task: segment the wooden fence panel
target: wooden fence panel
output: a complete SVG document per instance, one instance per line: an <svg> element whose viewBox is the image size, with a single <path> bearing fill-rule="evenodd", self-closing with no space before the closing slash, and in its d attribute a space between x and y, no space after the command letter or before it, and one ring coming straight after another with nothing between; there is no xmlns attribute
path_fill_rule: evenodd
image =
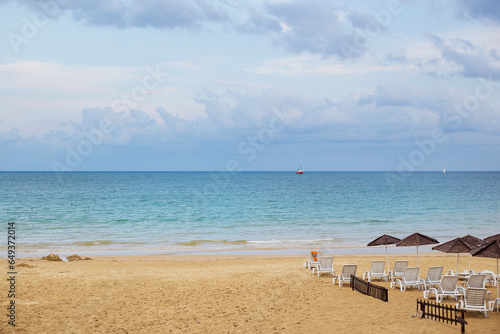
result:
<svg viewBox="0 0 500 334"><path fill-rule="evenodd" d="M388 289L384 287L376 285L352 275L351 274L350 282L351 288L364 294L368 295L386 302L388 301Z"/></svg>
<svg viewBox="0 0 500 334"><path fill-rule="evenodd" d="M461 326L461 333L465 333L465 325L468 323L465 320L465 313L466 311L458 309L456 306L452 306L448 305L435 303L427 300L421 300L417 299L417 312L419 312L422 317L429 318L435 320L453 324L457 325L460 324Z"/></svg>

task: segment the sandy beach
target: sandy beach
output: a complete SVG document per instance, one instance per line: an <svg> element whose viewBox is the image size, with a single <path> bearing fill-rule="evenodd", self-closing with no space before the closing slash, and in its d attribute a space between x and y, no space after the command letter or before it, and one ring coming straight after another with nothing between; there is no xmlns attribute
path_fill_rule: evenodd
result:
<svg viewBox="0 0 500 334"><path fill-rule="evenodd" d="M208 255L196 256L97 257L90 261L53 262L36 259L18 259L16 290L16 327L8 326L6 314L8 283L4 278L1 282L3 316L0 326L0 333L312 333L458 333L461 329L453 325L426 319L411 318L416 314L416 300L422 297L422 291L389 289L389 302L386 303L351 290L348 286L332 285L332 275L324 275L319 278L303 267L306 256L230 256ZM490 312L488 319L478 312L468 312L466 333L498 333L500 326L500 313ZM334 267L339 273L344 263L358 264L358 277L370 268L371 259L386 259L380 255L334 256ZM456 256L431 253L420 256L421 277L425 275L429 266L443 264L445 271L456 268ZM472 258L472 269L476 271L487 269L496 271L496 260L484 258ZM391 265L395 259L408 259L411 265L416 265L415 254L390 256ZM460 270L468 268L468 256L460 260ZM389 287L389 282L374 280L376 284ZM492 296L496 296L496 288L487 286ZM444 300L446 304L455 305L455 300ZM4 273L8 265L4 260Z"/></svg>

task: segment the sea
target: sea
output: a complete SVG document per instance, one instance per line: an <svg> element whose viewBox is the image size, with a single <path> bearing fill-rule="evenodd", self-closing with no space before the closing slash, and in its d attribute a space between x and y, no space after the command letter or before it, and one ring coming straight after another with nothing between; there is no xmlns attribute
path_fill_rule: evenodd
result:
<svg viewBox="0 0 500 334"><path fill-rule="evenodd" d="M500 233L500 172L306 172L300 176L291 172L0 172L0 207L2 248L6 250L9 223L15 227L17 257L34 257L55 253L61 256L76 254L86 256L96 255L213 254L305 254L312 249L331 254L354 253L385 253L385 246L367 247L368 243L384 233L401 239L417 231L443 242L469 234L481 238ZM390 252L414 252L414 249L392 246ZM418 251L431 251L429 245Z"/></svg>

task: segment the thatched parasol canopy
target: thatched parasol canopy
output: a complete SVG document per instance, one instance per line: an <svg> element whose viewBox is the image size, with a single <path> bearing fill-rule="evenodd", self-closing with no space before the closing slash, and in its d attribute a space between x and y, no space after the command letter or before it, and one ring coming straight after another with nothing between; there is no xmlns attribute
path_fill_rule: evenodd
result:
<svg viewBox="0 0 500 334"><path fill-rule="evenodd" d="M395 244L401 241L401 239L393 237L385 234L370 242L367 246L373 246L384 245Z"/></svg>
<svg viewBox="0 0 500 334"><path fill-rule="evenodd" d="M434 244L439 243L439 241L431 237L419 233L415 233L403 239L398 243L396 245L397 247L402 246L416 246Z"/></svg>
<svg viewBox="0 0 500 334"><path fill-rule="evenodd" d="M500 240L492 240L483 245L476 248L470 251L473 257L474 256L475 256L500 259Z"/></svg>
<svg viewBox="0 0 500 334"><path fill-rule="evenodd" d="M425 245L435 244L439 243L439 241L431 237L418 233L414 233L401 240L400 242L395 245L398 247L413 246L417 246L417 266L419 266L418 248L418 246Z"/></svg>
<svg viewBox="0 0 500 334"><path fill-rule="evenodd" d="M387 245L390 244L395 244L401 241L400 239L384 234L366 245L369 246L374 246L385 245L386 251L387 267L389 273L390 270L388 256L387 249Z"/></svg>
<svg viewBox="0 0 500 334"><path fill-rule="evenodd" d="M474 248L476 248L477 247L465 241L461 238L456 238L454 239L449 241L441 244L437 246L432 247L433 250L436 250L441 251L447 253L467 253Z"/></svg>
<svg viewBox="0 0 500 334"><path fill-rule="evenodd" d="M500 240L500 234L495 234L497 235L493 235L486 238L483 240L488 242L491 241L496 240Z"/></svg>
<svg viewBox="0 0 500 334"><path fill-rule="evenodd" d="M447 253L457 253L457 273L459 269L459 253L467 253L474 248L476 248L476 246L465 241L464 238L456 238L454 239L434 247L431 249L441 251Z"/></svg>
<svg viewBox="0 0 500 334"><path fill-rule="evenodd" d="M467 235L461 238L461 239L466 242L475 246L476 247L477 247L487 242L484 240L471 235Z"/></svg>

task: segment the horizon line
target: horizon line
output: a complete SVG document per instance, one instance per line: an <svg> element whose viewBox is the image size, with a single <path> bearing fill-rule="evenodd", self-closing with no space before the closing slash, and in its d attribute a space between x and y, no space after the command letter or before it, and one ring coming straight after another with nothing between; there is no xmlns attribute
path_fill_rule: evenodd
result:
<svg viewBox="0 0 500 334"><path fill-rule="evenodd" d="M194 172L207 173L211 172L224 173L228 173L265 172L270 173L274 172L279 173L286 172L295 173L295 170L258 170L236 171L214 170L85 170L63 171L39 170L0 170L0 173L22 172L31 173L29 172L52 173L68 173L91 172L121 172L125 173L130 172L130 173L149 172L159 173L164 172L166 173L171 172L175 173L184 172ZM304 174L309 173L332 172L358 172L381 173L426 173L430 172L443 173L443 170L433 170L411 171L385 170L312 170L308 171L304 171ZM445 173L464 172L500 172L500 170L450 170Z"/></svg>

